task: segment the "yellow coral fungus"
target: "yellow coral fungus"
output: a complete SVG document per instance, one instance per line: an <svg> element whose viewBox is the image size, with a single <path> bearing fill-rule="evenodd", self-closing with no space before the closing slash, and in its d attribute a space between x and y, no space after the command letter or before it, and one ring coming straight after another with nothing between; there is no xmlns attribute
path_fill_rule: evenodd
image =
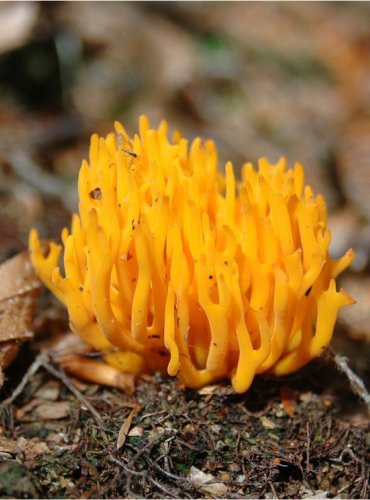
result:
<svg viewBox="0 0 370 500"><path fill-rule="evenodd" d="M121 370L135 373L160 370L178 377L185 385L195 388L221 378L229 377L236 392L246 392L256 374L268 371L280 375L292 372L322 353L330 341L339 308L354 302L343 290L336 291L335 277L353 260L352 249L337 261L332 260L328 251L331 236L328 229L325 202L321 196L314 196L309 186L304 187L303 167L299 164L287 171L284 158L274 165L261 158L257 172L249 162L242 167L241 182L236 181L232 164L227 162L224 178L217 171L217 151L213 142L196 139L190 144L176 132L171 143L167 137L167 124L163 121L157 130L151 130L146 116L140 118L140 134L130 140L121 124L115 122L115 132L102 139L93 134L90 149L90 162L83 161L79 175L79 215L73 215L71 231L63 230L65 278L61 275L58 262L62 247L51 242L49 252L45 257L35 229L29 235L32 262L41 279L68 309L72 329L96 350L108 352L104 357L107 363Z"/></svg>

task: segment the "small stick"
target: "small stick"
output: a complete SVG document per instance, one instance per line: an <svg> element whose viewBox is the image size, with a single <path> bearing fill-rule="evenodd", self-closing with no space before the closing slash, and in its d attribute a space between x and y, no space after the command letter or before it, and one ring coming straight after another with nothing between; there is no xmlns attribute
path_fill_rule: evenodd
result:
<svg viewBox="0 0 370 500"><path fill-rule="evenodd" d="M310 440L311 442L310 433L310 429L309 422L307 422L306 427L307 438L306 455L306 470L307 474L309 472L311 468L310 461Z"/></svg>
<svg viewBox="0 0 370 500"><path fill-rule="evenodd" d="M43 364L46 359L46 356L44 352L41 352L35 359L26 372L21 381L10 396L6 399L0 403L0 407L5 407L13 403L16 398L22 393L27 384L33 376Z"/></svg>
<svg viewBox="0 0 370 500"><path fill-rule="evenodd" d="M169 477L170 478L180 482L187 483L188 485L192 484L188 478L179 476L172 473L163 469L158 465L156 461L151 460L145 452L145 458L148 464L163 474Z"/></svg>
<svg viewBox="0 0 370 500"><path fill-rule="evenodd" d="M149 474L148 477L149 481L166 495L167 497L172 498L177 498L176 493L174 493L169 490L159 482L156 480Z"/></svg>
<svg viewBox="0 0 370 500"><path fill-rule="evenodd" d="M103 425L103 421L100 415L95 409L72 383L64 372L61 371L52 366L49 362L49 355L45 352L41 352L36 358L30 366L19 384L13 392L11 396L5 400L0 404L0 408L8 406L13 403L16 398L22 393L25 387L29 382L34 374L38 371L40 367L44 368L55 377L61 381L89 411L95 419L102 433L103 438L107 443L107 437Z"/></svg>
<svg viewBox="0 0 370 500"><path fill-rule="evenodd" d="M274 499L278 499L279 498L276 491L274 486L272 482L270 481L269 480L269 485L272 492L273 496Z"/></svg>
<svg viewBox="0 0 370 500"><path fill-rule="evenodd" d="M335 364L339 371L343 373L347 378L349 382L351 388L354 393L355 394L362 399L370 411L370 395L365 386L363 382L357 374L352 370L348 364L348 360L344 357L335 352L333 348L329 347L329 351L334 360Z"/></svg>
<svg viewBox="0 0 370 500"><path fill-rule="evenodd" d="M152 441L149 441L144 447L137 451L133 458L132 457L128 465L131 469L132 468L134 464L147 449L152 447L153 446L159 441L163 438L163 435L160 435Z"/></svg>
<svg viewBox="0 0 370 500"><path fill-rule="evenodd" d="M51 374L62 382L89 411L95 419L102 433L103 438L105 442L109 441L105 432L104 425L102 418L95 408L91 404L73 384L65 373L64 371L57 369L48 362L48 360L44 360L41 365Z"/></svg>

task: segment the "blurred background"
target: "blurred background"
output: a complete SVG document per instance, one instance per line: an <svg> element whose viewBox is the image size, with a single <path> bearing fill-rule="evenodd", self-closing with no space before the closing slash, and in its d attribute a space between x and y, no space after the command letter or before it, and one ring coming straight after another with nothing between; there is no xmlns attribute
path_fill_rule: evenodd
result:
<svg viewBox="0 0 370 500"><path fill-rule="evenodd" d="M327 199L333 233L332 254L339 257L351 245L358 255L352 267L339 282L359 303L342 312L335 345L344 354L348 354L361 376L369 375L368 360L370 333L370 48L370 3L236 2L67 2L1 2L0 7L0 185L0 262L25 248L30 227L36 226L44 237L58 239L62 227L69 224L70 214L77 206L76 179L82 158L87 158L90 133L97 132L102 135L110 131L114 119L122 121L129 132L135 133L140 113L146 113L155 127L163 117L190 139L198 135L214 139L220 149L220 169L226 160L232 160L237 170L243 162L265 156L273 162L284 154L292 165L297 160L305 165L307 181Z"/></svg>

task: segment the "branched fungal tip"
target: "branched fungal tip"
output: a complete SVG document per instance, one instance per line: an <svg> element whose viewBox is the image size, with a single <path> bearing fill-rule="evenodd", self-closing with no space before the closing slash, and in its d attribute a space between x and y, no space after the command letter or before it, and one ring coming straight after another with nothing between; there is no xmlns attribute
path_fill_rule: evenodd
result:
<svg viewBox="0 0 370 500"><path fill-rule="evenodd" d="M79 215L73 215L71 231L63 233L65 277L59 272L58 261L62 247L51 243L48 255L44 255L36 230L30 232L30 247L32 263L40 278L67 307L73 330L94 349L107 352L104 360L115 369L132 373L161 370L179 378L185 385L195 388L228 376L236 392L246 392L256 374L268 371L280 375L292 372L323 352L329 343L339 309L354 302L343 290L337 291L335 278L354 258L351 250L336 262L329 255L330 232L328 228L325 203L321 196L314 196L309 186L304 186L303 167L299 164L288 170L284 158L273 166L265 159L260 159L257 172L248 162L241 168L241 181L236 180L232 163L227 163L223 180L218 174L216 145L211 141L194 140L191 145L177 131L172 142L167 137L167 122L162 122L157 130L151 129L144 115L140 120L140 133L123 148L127 135L120 123L115 123L116 132L104 138L92 137L89 163L83 161L79 175Z"/></svg>

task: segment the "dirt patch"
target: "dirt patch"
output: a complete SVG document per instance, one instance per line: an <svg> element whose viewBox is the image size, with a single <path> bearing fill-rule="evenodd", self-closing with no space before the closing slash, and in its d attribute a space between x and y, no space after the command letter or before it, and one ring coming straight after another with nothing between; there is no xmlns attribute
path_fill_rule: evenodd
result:
<svg viewBox="0 0 370 500"><path fill-rule="evenodd" d="M53 382L53 387L58 386L58 400L40 400L40 394L48 398L51 375L42 368L32 375L17 401L2 410L2 435L9 443L1 449L0 495L24 498L114 498L118 497L177 498L212 497L219 486L225 498L275 498L279 497L302 498L316 496L322 498L367 498L368 477L366 412L350 392L345 379L326 360L318 360L293 376L282 379L259 377L247 395L235 395L228 385L211 386L198 391L181 388L176 381L159 375L147 376L140 381L133 396L124 396L119 391L81 383L67 379L88 404L88 408L59 380ZM117 450L117 439L135 404L142 409L133 416L124 445ZM64 407L62 418L55 419L49 412L56 403ZM194 472L198 470L210 475L203 484L194 480ZM32 454L27 449L39 450Z"/></svg>

